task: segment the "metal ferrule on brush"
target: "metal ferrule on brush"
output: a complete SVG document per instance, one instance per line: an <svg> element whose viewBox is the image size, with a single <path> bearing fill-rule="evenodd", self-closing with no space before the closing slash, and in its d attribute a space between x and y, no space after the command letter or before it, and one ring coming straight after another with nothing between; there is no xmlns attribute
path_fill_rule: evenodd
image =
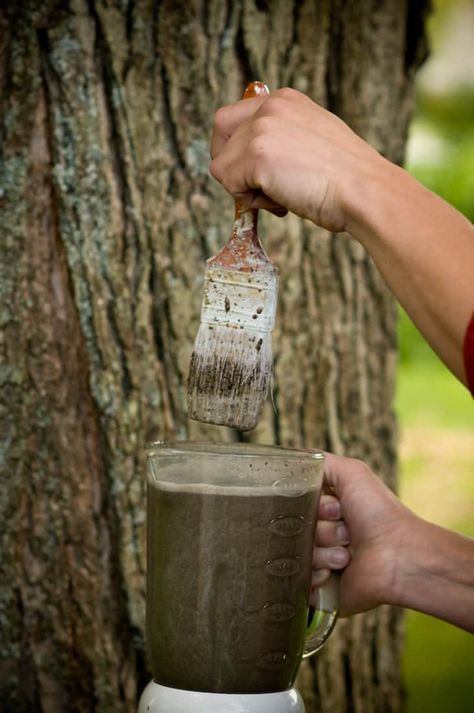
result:
<svg viewBox="0 0 474 713"><path fill-rule="evenodd" d="M269 265L266 272L254 273L207 266L200 326L191 361L190 377L188 383L188 404L190 417L206 422L223 424L245 431L255 427L267 392L272 369L272 344L271 333L275 324L278 284L278 273L276 267Z"/></svg>
<svg viewBox="0 0 474 713"><path fill-rule="evenodd" d="M203 299L201 313L201 323L230 327L264 333L271 332L274 328L277 304L278 282L278 274L267 274L236 271L209 267L206 272Z"/></svg>

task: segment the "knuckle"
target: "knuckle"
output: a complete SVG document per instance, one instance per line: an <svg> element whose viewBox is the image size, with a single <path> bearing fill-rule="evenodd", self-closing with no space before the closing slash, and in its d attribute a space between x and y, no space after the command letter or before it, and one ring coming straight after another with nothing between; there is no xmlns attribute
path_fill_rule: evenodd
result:
<svg viewBox="0 0 474 713"><path fill-rule="evenodd" d="M222 172L220 164L217 159L213 159L210 163L209 166L209 170L210 174L217 180L220 181L222 177Z"/></svg>
<svg viewBox="0 0 474 713"><path fill-rule="evenodd" d="M290 87L284 87L279 89L272 93L271 97L280 98L286 101L291 101L295 99L300 96L300 92Z"/></svg>
<svg viewBox="0 0 474 713"><path fill-rule="evenodd" d="M262 114L269 116L277 116L282 114L287 108L287 103L284 98L278 95L270 95L265 103L262 108Z"/></svg>
<svg viewBox="0 0 474 713"><path fill-rule="evenodd" d="M251 158L260 161L265 157L267 150L267 143L264 135L258 134L251 139L248 146L248 152Z"/></svg>
<svg viewBox="0 0 474 713"><path fill-rule="evenodd" d="M215 112L214 119L214 123L215 129L219 132L224 132L226 126L228 122L228 107L221 107Z"/></svg>
<svg viewBox="0 0 474 713"><path fill-rule="evenodd" d="M353 468L355 472L361 475L367 475L372 473L371 469L369 467L363 460L354 458L352 460L351 458Z"/></svg>

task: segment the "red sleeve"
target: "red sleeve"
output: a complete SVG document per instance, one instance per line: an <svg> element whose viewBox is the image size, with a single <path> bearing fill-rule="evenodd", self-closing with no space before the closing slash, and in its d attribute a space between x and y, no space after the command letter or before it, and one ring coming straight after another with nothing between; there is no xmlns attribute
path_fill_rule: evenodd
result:
<svg viewBox="0 0 474 713"><path fill-rule="evenodd" d="M465 372L469 389L474 398L474 312L467 327L467 328L464 340L464 347L463 351Z"/></svg>

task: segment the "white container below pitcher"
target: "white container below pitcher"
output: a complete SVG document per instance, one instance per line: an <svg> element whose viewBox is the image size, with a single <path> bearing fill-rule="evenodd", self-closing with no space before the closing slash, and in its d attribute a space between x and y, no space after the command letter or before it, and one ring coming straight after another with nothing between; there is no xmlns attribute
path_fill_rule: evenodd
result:
<svg viewBox="0 0 474 713"><path fill-rule="evenodd" d="M304 713L304 705L300 694L294 689L282 692L261 694L230 694L208 693L179 690L160 685L153 681L148 684L141 696L138 713Z"/></svg>

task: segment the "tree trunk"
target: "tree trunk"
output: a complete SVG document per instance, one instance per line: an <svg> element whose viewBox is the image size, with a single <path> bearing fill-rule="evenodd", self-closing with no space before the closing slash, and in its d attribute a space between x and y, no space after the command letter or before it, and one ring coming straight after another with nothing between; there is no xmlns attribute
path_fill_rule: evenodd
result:
<svg viewBox="0 0 474 713"><path fill-rule="evenodd" d="M234 203L208 175L209 135L215 108L239 97L245 83L258 77L274 88L287 85L300 89L338 114L389 158L400 163L410 114L414 72L424 53L423 2L308 0L188 0L70 0L10 0L0 9L1 187L1 442L0 541L0 710L57 713L69 711L131 712L148 677L144 653L144 443L158 439L243 439L237 432L187 421L185 395L188 361L198 326L205 259L219 250L229 234ZM274 395L250 440L296 446L320 447L366 459L391 486L395 486L396 437L392 406L396 357L395 304L365 251L346 235L331 235L293 216L281 221L267 216L261 219L265 247L282 272L276 333ZM400 666L401 620L397 610L385 608L340 623L326 651L302 669L299 682L309 713L376 713L401 710Z"/></svg>

